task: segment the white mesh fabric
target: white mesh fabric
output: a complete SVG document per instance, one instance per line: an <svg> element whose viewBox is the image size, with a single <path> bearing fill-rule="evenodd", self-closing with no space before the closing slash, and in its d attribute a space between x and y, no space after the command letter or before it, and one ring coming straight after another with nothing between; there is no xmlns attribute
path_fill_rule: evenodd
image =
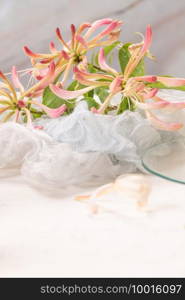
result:
<svg viewBox="0 0 185 300"><path fill-rule="evenodd" d="M180 134L175 133L159 131L152 127L140 112L133 112L127 111L120 116L92 114L87 108L86 103L80 102L74 112L68 116L63 116L57 119L42 118L35 123L44 126L44 131L35 130L31 130L22 125L11 122L0 125L0 168L5 177L7 169L16 169L20 171L29 182L40 186L62 188L68 184L102 184L113 180L117 176L123 173L135 172L137 168L141 169L140 159L142 154L150 147L163 141L169 140ZM183 121L184 111L174 113L177 120L179 115ZM170 90L170 95L178 99L182 93L172 94ZM162 97L170 97L169 92L165 91Z"/></svg>

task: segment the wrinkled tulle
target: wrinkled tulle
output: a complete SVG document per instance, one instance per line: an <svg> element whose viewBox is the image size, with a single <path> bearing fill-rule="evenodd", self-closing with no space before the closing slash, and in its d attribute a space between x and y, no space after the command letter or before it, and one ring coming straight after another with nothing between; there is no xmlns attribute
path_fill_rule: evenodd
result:
<svg viewBox="0 0 185 300"><path fill-rule="evenodd" d="M20 171L28 182L36 186L42 186L46 188L54 187L55 188L65 188L65 186L70 184L75 185L87 185L102 184L111 180L125 171L120 164L113 164L111 158L107 155L98 152L84 153L80 153L72 150L70 145L56 142L45 133L41 131L29 129L21 125L11 122L0 125L0 162L1 176L14 175L16 170ZM129 163L127 169L130 169Z"/></svg>
<svg viewBox="0 0 185 300"><path fill-rule="evenodd" d="M0 167L2 170L1 174L6 174L4 170L19 170L29 182L39 186L62 188L66 185L72 184L76 185L93 184L101 184L109 182L115 179L119 174L135 172L138 168L142 171L141 161L141 157L148 148L163 141L168 141L179 133L173 133L160 131L153 128L140 112L133 112L127 111L119 116L94 114L87 109L86 103L80 102L73 113L68 116L63 116L57 119L50 119L44 118L37 121L36 124L44 125L44 131L27 129L25 126L11 122L0 125Z"/></svg>
<svg viewBox="0 0 185 300"><path fill-rule="evenodd" d="M0 129L0 168L16 168L21 167L24 161L26 156L31 152L36 154L38 152L42 149L43 145L52 141L50 137L44 133L40 131L30 130L23 126L13 122L9 122L4 124L1 124Z"/></svg>

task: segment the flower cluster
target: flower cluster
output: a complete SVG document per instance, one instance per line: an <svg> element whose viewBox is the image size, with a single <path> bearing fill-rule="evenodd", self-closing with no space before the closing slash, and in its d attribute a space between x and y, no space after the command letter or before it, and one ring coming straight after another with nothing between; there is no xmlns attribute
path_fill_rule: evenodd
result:
<svg viewBox="0 0 185 300"><path fill-rule="evenodd" d="M24 48L24 52L30 59L31 65L28 69L21 71L17 71L15 65L12 69L11 73L11 80L7 75L0 72L0 105L1 123L12 119L16 122L26 122L29 127L33 128L32 120L46 114L52 118L56 118L62 115L71 113L80 100L86 101L90 110L96 114L118 114L123 113L126 109L133 110L140 109L144 111L148 119L158 128L165 130L176 130L182 127L182 123L167 123L159 119L154 112L157 110L169 109L174 110L185 108L185 102L169 102L157 96L158 90L167 88L185 90L185 79L152 75L146 75L144 68L144 57L153 58L149 50L152 42L152 31L150 25L147 26L145 36L142 36L142 41L138 43L131 43L123 44L119 39L122 22L120 21L107 18L90 23L83 23L77 29L72 23L71 28L71 39L66 43L59 28L56 29L56 35L61 46L58 50L53 42L50 43L50 53L35 53L26 46ZM113 52L117 53L120 66L119 71L111 66L109 61ZM28 87L25 89L19 78L19 73L22 75L26 74L30 76L28 83ZM116 106L112 101L117 94L121 97ZM92 53L91 60L87 55L88 51Z"/></svg>

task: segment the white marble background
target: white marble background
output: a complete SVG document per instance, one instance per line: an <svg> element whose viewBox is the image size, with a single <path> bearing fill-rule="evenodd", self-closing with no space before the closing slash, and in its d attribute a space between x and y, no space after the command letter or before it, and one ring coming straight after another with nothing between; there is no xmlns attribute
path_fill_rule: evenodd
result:
<svg viewBox="0 0 185 300"><path fill-rule="evenodd" d="M61 197L47 196L27 185L21 176L0 179L0 277L42 276L46 277L55 276L87 276L119 276L123 277L184 276L185 272L185 204L184 200L185 186L167 181L151 176L152 192L149 199L150 211L145 215L139 215L135 218L126 216L115 202L116 214L103 213L93 216L85 204L74 201L75 192L70 186L70 195L66 198L61 191ZM185 32L185 0L91 0L0 0L0 69L7 72L14 63L20 68L26 67L27 60L21 50L22 46L26 44L36 51L45 51L51 39L54 39L54 28L60 26L66 35L68 35L68 25L73 22L77 25L83 21L91 21L104 17L110 17L122 19L125 23L122 35L123 40L127 41L132 38L135 31L144 31L146 25L150 22L153 28L155 41L152 48L153 52L158 58L158 62L152 64L148 69L149 73L171 74L184 76L185 70Z"/></svg>

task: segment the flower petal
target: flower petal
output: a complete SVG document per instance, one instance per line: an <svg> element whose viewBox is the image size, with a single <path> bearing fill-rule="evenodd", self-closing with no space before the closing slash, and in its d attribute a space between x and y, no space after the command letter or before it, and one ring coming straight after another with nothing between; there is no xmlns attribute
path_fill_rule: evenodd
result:
<svg viewBox="0 0 185 300"><path fill-rule="evenodd" d="M150 83L158 81L157 80L157 76L152 75L150 76L138 76L134 77L135 80L140 81L150 82Z"/></svg>
<svg viewBox="0 0 185 300"><path fill-rule="evenodd" d="M157 94L158 90L157 88L154 88L149 91L143 94L143 98L146 100L147 99L151 99L152 98Z"/></svg>
<svg viewBox="0 0 185 300"><path fill-rule="evenodd" d="M81 34L84 30L91 27L91 24L89 23L82 23L77 30L77 34Z"/></svg>
<svg viewBox="0 0 185 300"><path fill-rule="evenodd" d="M185 78L178 78L166 77L158 76L157 78L157 82L158 81L166 85L166 86L173 87L184 86L185 84Z"/></svg>
<svg viewBox="0 0 185 300"><path fill-rule="evenodd" d="M24 46L23 49L26 55L27 55L33 58L42 58L44 57L39 54L33 52L26 46Z"/></svg>
<svg viewBox="0 0 185 300"><path fill-rule="evenodd" d="M38 93L42 92L42 90L48 86L54 80L55 76L55 64L56 63L52 62L51 63L49 66L47 74L36 84L26 91L24 92L22 96L34 96L34 97L38 96Z"/></svg>
<svg viewBox="0 0 185 300"><path fill-rule="evenodd" d="M61 55L61 57L62 55L65 60L70 60L70 56L68 55L66 51L62 50Z"/></svg>
<svg viewBox="0 0 185 300"><path fill-rule="evenodd" d="M120 21L116 21L118 20L114 21L108 26L107 27L107 28L100 33L95 37L95 40L99 40L103 38L105 36L110 34L116 29L122 25L122 22Z"/></svg>
<svg viewBox="0 0 185 300"><path fill-rule="evenodd" d="M30 111L26 108L23 108L24 112L25 111L27 119L27 126L26 124L27 128L32 129L34 129L34 127L32 123L32 119Z"/></svg>
<svg viewBox="0 0 185 300"><path fill-rule="evenodd" d="M112 82L110 85L110 92L113 94L117 93L122 90L121 84L122 84L123 79L119 77L116 77Z"/></svg>
<svg viewBox="0 0 185 300"><path fill-rule="evenodd" d="M75 37L78 42L86 49L88 48L88 46L85 40L82 36L78 35L75 36Z"/></svg>
<svg viewBox="0 0 185 300"><path fill-rule="evenodd" d="M8 78L4 75L2 71L0 71L0 78L4 81L7 86L7 87L12 93L15 99L17 99L16 91L15 90L12 84ZM6 92L1 90L1 94L3 91L5 95L6 94L8 98L11 98L11 96L8 92L7 94Z"/></svg>
<svg viewBox="0 0 185 300"><path fill-rule="evenodd" d="M102 26L111 24L113 20L109 18L105 18L107 19L101 19L96 21L92 23L91 27L86 33L84 37L85 39L89 38L92 33L100 27Z"/></svg>
<svg viewBox="0 0 185 300"><path fill-rule="evenodd" d="M71 30L72 36L74 36L76 32L76 29L74 24L71 24Z"/></svg>
<svg viewBox="0 0 185 300"><path fill-rule="evenodd" d="M43 89L49 85L53 80L55 76L55 64L53 61L49 66L48 72L47 73L45 77L39 82L37 86L36 91Z"/></svg>
<svg viewBox="0 0 185 300"><path fill-rule="evenodd" d="M185 101L175 102L173 102L167 101L159 97L155 96L154 99L155 100L158 102L162 102L162 100L165 104L166 102L166 108L171 111L174 111L180 109L184 109L185 107Z"/></svg>
<svg viewBox="0 0 185 300"><path fill-rule="evenodd" d="M164 102L166 101L159 101L157 102L150 102L146 103L136 102L134 103L136 104L138 108L146 110L155 109L160 109L165 107L169 104Z"/></svg>
<svg viewBox="0 0 185 300"><path fill-rule="evenodd" d="M148 25L146 29L145 37L143 46L141 51L142 53L142 55L146 53L150 46L152 41L152 30L150 25Z"/></svg>
<svg viewBox="0 0 185 300"><path fill-rule="evenodd" d="M75 72L75 76L76 80L80 82L81 84L89 86L98 87L105 86L109 86L110 83L106 81L93 81L92 79L92 81L85 78L84 76L77 72L76 74Z"/></svg>
<svg viewBox="0 0 185 300"><path fill-rule="evenodd" d="M57 108L50 108L47 106L39 102L33 100L31 101L30 102L30 103L35 105L41 108L49 117L53 118L57 118L65 112L67 108L66 104L64 104Z"/></svg>
<svg viewBox="0 0 185 300"><path fill-rule="evenodd" d="M41 107L44 112L51 118L57 118L61 116L66 110L67 108L66 104L64 104L57 108L53 109L48 107L44 105L39 103L40 104L36 104Z"/></svg>
<svg viewBox="0 0 185 300"><path fill-rule="evenodd" d="M75 66L73 70L75 74L76 73L77 73L84 77L88 79L95 79L93 80L100 79L105 79L110 80L114 79L114 77L110 75L101 74L97 73L90 73L83 70L79 69L79 67Z"/></svg>
<svg viewBox="0 0 185 300"><path fill-rule="evenodd" d="M99 64L101 68L102 69L113 74L117 76L118 74L118 72L114 69L109 66L106 62L105 59L104 50L102 47L99 52L98 59Z"/></svg>
<svg viewBox="0 0 185 300"><path fill-rule="evenodd" d="M54 43L52 42L50 42L50 50L52 53L56 53L57 51Z"/></svg>
<svg viewBox="0 0 185 300"><path fill-rule="evenodd" d="M0 107L0 114L6 111L11 107L9 106L5 106L7 107Z"/></svg>
<svg viewBox="0 0 185 300"><path fill-rule="evenodd" d="M71 34L72 36L71 41L71 45L73 49L75 45L75 37L76 29L74 24L71 24Z"/></svg>
<svg viewBox="0 0 185 300"><path fill-rule="evenodd" d="M141 47L141 51L139 47L139 53L137 48L136 48L131 55L131 56L124 71L124 73L125 79L129 79L128 78L133 71L137 66L148 50L149 46L150 47L152 39L152 32L151 27L152 26L148 25L146 31L145 37L142 48Z"/></svg>
<svg viewBox="0 0 185 300"><path fill-rule="evenodd" d="M26 55L27 55L34 59L44 59L44 58L48 59L53 57L53 54L49 54L35 53L32 51L26 46L24 46L23 49Z"/></svg>
<svg viewBox="0 0 185 300"><path fill-rule="evenodd" d="M178 130L183 127L183 124L182 123L174 122L168 123L163 121L159 119L150 112L148 111L146 111L147 118L148 118L155 127L161 130L168 131L174 131Z"/></svg>
<svg viewBox="0 0 185 300"><path fill-rule="evenodd" d="M19 89L20 89L21 92L24 92L24 88L19 79L17 71L15 66L13 66L12 69L12 81L15 87Z"/></svg>
<svg viewBox="0 0 185 300"><path fill-rule="evenodd" d="M59 28L56 29L56 34L61 43L70 51L70 47L68 45L64 40L62 36Z"/></svg>
<svg viewBox="0 0 185 300"><path fill-rule="evenodd" d="M95 88L97 86L92 86L81 89L80 90L70 91L62 89L55 85L51 84L50 83L50 88L54 94L61 98L66 99L73 99L83 95L84 94Z"/></svg>

